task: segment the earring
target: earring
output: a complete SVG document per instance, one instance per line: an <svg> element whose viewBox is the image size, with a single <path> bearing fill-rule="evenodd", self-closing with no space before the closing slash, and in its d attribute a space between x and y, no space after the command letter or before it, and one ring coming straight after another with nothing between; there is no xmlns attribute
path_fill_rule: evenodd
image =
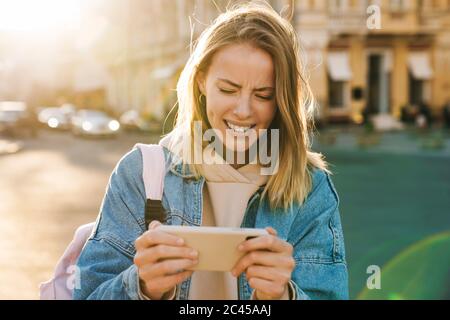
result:
<svg viewBox="0 0 450 320"><path fill-rule="evenodd" d="M206 97L205 95L201 93L199 96L198 100L199 100L200 105L202 105L206 103Z"/></svg>

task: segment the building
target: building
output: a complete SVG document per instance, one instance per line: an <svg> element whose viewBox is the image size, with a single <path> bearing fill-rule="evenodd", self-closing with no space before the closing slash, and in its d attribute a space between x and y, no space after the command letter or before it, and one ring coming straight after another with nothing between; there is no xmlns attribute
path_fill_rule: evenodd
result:
<svg viewBox="0 0 450 320"><path fill-rule="evenodd" d="M176 83L183 66L189 57L191 37L195 39L209 22L217 16L218 8L214 2L201 0L97 0L99 4L95 13L90 5L87 19L92 20L101 16L103 29L101 36L96 39L94 47L87 51L86 55L80 54L74 88L77 92L79 104L89 104L96 109L100 104L120 114L127 110L136 110L150 117L161 119L166 115L176 102Z"/></svg>
<svg viewBox="0 0 450 320"><path fill-rule="evenodd" d="M306 1L270 0L271 5L279 12L295 4L291 21L298 32L312 88L320 106L318 116L324 120L362 122L365 111L372 113L387 113L399 118L402 107L409 104L427 103L435 114L439 114L442 107L450 97L450 0L401 0L397 1L379 0L312 0ZM101 4L98 11L106 21L103 34L94 47L95 56L101 63L101 67L94 68L92 57L80 62L80 70L90 70L89 76L78 77L82 88L91 83L95 83L79 91L82 97L91 94L104 105L118 112L133 109L162 118L176 101L175 88L179 73L188 57L191 39L195 39L200 33L227 5L237 1L217 0L213 1L199 0L96 0ZM97 77L92 75L92 70L97 70Z"/></svg>
<svg viewBox="0 0 450 320"><path fill-rule="evenodd" d="M402 107L408 104L419 104L423 102L429 105L435 114L439 114L442 107L450 97L450 1L444 0L357 1L345 0L314 0L297 2L295 25L306 54L313 90L320 105L320 117L329 120L350 120L360 124L365 109L371 113L387 113L399 118Z"/></svg>

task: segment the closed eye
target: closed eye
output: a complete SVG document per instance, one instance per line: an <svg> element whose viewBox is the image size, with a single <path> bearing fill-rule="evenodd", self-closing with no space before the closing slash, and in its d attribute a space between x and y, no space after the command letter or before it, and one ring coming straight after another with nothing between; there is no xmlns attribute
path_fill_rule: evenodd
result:
<svg viewBox="0 0 450 320"><path fill-rule="evenodd" d="M255 95L257 96L255 97L257 97L264 100L268 100L268 101L273 99L273 96L272 95L268 96Z"/></svg>
<svg viewBox="0 0 450 320"><path fill-rule="evenodd" d="M261 99L269 101L273 99L273 95L266 96L264 95L256 95L256 97ZM226 94L234 94L235 92L234 90L230 90L219 88L219 91Z"/></svg>
<svg viewBox="0 0 450 320"><path fill-rule="evenodd" d="M228 90L220 88L218 89L223 93L228 94L232 94L236 91L231 90Z"/></svg>

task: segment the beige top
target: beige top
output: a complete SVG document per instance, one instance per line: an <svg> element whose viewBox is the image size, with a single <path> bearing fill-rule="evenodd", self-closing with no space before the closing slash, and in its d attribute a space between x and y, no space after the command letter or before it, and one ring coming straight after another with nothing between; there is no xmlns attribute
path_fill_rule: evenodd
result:
<svg viewBox="0 0 450 320"><path fill-rule="evenodd" d="M236 170L230 165L225 163L219 156L210 151L207 146L204 153L202 169L206 182L203 192L203 205L202 226L240 227L250 197L257 191L259 187L267 182L268 176L260 175L260 167L256 164L248 164ZM237 279L228 272L195 271L192 277L189 295L189 300L198 300L202 299L207 300L237 300Z"/></svg>

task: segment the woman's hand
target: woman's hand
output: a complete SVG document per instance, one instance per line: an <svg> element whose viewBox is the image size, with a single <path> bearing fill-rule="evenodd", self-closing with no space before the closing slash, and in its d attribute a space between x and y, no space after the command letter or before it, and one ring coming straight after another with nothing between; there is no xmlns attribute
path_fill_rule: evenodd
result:
<svg viewBox="0 0 450 320"><path fill-rule="evenodd" d="M255 290L256 298L260 300L265 300L280 299L288 288L288 284L291 279L291 275L295 265L295 261L292 256L293 252L292 245L278 238L275 230L269 227L265 229L270 233L266 236L262 236L245 241L237 248L246 253L236 264L232 271L233 276L239 276L244 270L250 286Z"/></svg>
<svg viewBox="0 0 450 320"><path fill-rule="evenodd" d="M157 221L152 221L149 226L149 230L136 240L135 244L136 250L136 254L134 258L134 263L137 267L142 291L146 296L153 300L160 300L164 294L170 292L180 283L192 275L193 271L184 270L191 267L198 263L198 252L184 245L183 239L167 233L159 231L156 229L161 223Z"/></svg>

